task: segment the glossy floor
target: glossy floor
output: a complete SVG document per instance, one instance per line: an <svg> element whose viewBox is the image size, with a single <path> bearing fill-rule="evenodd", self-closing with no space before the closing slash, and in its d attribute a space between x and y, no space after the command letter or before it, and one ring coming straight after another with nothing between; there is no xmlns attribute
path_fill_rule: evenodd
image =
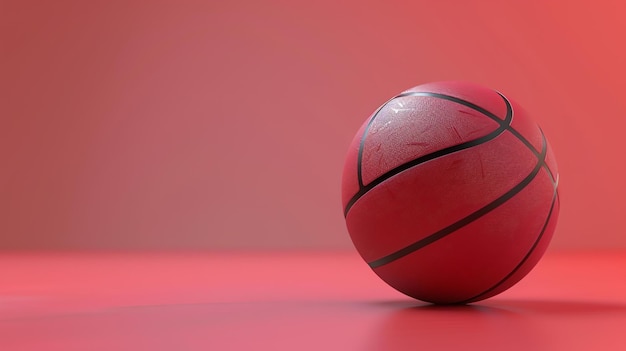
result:
<svg viewBox="0 0 626 351"><path fill-rule="evenodd" d="M382 283L354 252L194 253L0 253L0 349L5 350L411 350L423 348L430 350L626 350L626 251L610 252L549 252L534 270L517 285L497 297L467 306L433 306L407 298Z"/></svg>

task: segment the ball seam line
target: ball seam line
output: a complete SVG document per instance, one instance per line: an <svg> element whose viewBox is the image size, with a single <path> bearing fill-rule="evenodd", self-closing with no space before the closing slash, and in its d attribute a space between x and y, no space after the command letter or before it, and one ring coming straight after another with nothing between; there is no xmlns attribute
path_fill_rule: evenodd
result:
<svg viewBox="0 0 626 351"><path fill-rule="evenodd" d="M399 95L390 99L379 107L373 114L368 123L361 137L358 153L357 160L357 176L359 187L359 189L363 188L364 186L362 179L362 166L361 168L365 140L368 133L370 127L380 111L389 103L401 95Z"/></svg>

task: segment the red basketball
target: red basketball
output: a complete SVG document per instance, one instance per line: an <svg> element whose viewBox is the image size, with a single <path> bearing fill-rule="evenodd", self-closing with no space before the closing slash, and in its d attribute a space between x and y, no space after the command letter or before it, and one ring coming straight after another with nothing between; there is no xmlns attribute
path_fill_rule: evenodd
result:
<svg viewBox="0 0 626 351"><path fill-rule="evenodd" d="M552 152L542 131L517 104L494 90L463 82L440 82L421 85L403 92L385 103L363 124L352 142L345 163L342 184L343 207L348 231L358 252L380 278L402 293L424 301L436 303L468 303L491 297L513 286L533 268L546 250L556 225L559 209L557 187L559 176Z"/></svg>

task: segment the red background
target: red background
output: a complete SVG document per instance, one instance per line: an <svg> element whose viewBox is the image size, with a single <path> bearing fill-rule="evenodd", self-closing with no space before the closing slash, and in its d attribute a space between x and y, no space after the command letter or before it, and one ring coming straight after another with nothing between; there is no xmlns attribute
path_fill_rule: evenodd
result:
<svg viewBox="0 0 626 351"><path fill-rule="evenodd" d="M626 28L623 18L626 6L619 1L517 1L243 1L1 1L0 9L0 248L14 249L350 248L340 203L340 175L347 146L360 124L380 104L400 91L425 82L450 79L474 81L498 89L525 106L547 133L560 167L562 209L552 248L603 248L626 247L624 207L626 168L623 158L625 124L626 50L621 44Z"/></svg>

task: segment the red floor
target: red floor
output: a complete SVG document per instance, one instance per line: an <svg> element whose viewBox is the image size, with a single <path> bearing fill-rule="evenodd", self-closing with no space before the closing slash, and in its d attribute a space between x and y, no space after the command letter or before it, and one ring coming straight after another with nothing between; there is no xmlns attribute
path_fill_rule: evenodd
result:
<svg viewBox="0 0 626 351"><path fill-rule="evenodd" d="M548 253L531 274L510 290L496 297L470 306L438 307L411 300L389 288L376 277L355 253L165 253L159 254L127 253L0 253L0 350L395 350L626 350L626 251L615 252Z"/></svg>

